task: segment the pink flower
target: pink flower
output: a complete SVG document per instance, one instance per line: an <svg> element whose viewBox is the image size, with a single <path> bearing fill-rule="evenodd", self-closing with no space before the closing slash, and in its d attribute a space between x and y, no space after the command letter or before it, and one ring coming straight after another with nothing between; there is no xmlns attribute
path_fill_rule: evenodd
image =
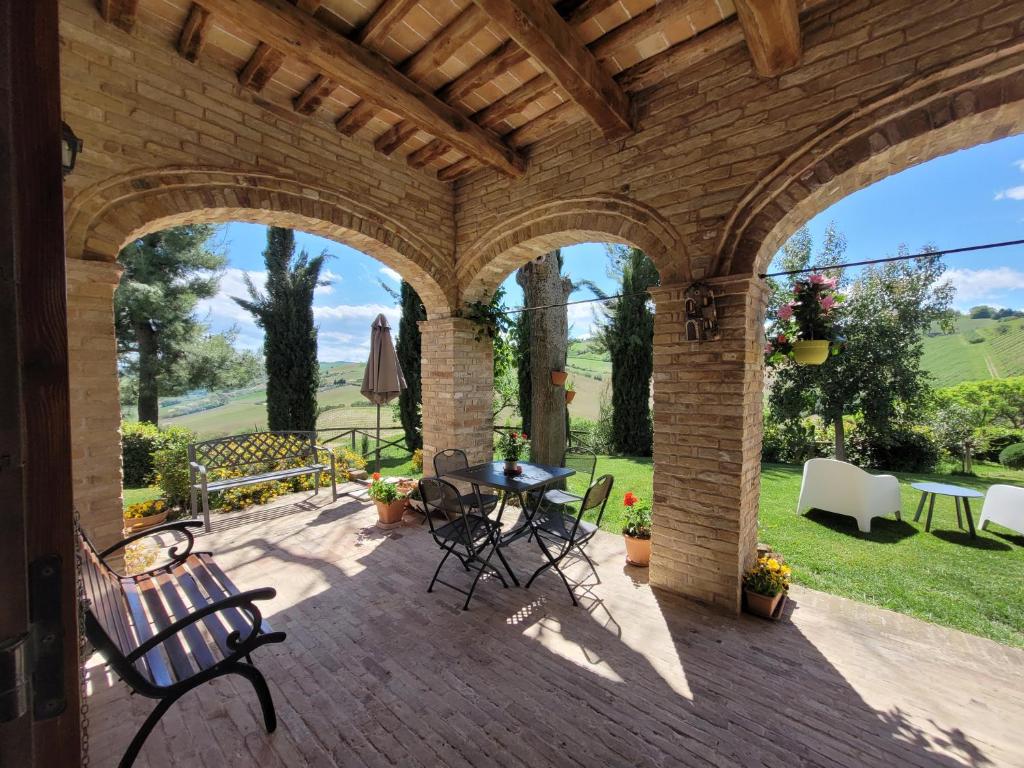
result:
<svg viewBox="0 0 1024 768"><path fill-rule="evenodd" d="M793 317L794 308L792 303L781 306L778 312L778 318L784 321L788 320Z"/></svg>
<svg viewBox="0 0 1024 768"><path fill-rule="evenodd" d="M815 273L811 275L809 279L811 284L821 285L827 283L827 279L824 275Z"/></svg>
<svg viewBox="0 0 1024 768"><path fill-rule="evenodd" d="M820 298L820 303L823 310L828 311L834 307L836 303L834 296L824 296Z"/></svg>
<svg viewBox="0 0 1024 768"><path fill-rule="evenodd" d="M773 354L775 350L773 345L770 342L765 344L764 351L765 354Z"/></svg>
<svg viewBox="0 0 1024 768"><path fill-rule="evenodd" d="M838 278L831 278L824 283L825 286L831 289L837 288L838 284Z"/></svg>

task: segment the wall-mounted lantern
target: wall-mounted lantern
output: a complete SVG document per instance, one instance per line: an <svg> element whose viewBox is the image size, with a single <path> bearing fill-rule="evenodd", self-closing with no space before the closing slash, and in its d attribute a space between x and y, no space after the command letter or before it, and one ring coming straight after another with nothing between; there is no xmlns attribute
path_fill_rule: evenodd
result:
<svg viewBox="0 0 1024 768"><path fill-rule="evenodd" d="M83 141L75 135L71 128L66 123L62 122L62 167L63 177L67 177L75 167L78 154L82 151L83 145Z"/></svg>

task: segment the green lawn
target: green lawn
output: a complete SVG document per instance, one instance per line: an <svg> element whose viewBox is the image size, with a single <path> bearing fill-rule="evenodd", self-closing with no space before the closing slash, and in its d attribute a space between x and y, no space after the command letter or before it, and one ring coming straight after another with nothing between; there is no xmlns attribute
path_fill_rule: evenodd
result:
<svg viewBox="0 0 1024 768"><path fill-rule="evenodd" d="M920 523L912 522L920 496L909 487L911 482L930 479L985 490L990 484L1001 483L1024 485L1024 472L1013 472L994 465L979 464L977 478L943 475L899 474L903 501L903 522L875 518L871 534L860 534L852 518L815 511L800 517L794 512L801 484L801 467L778 465L763 465L760 527L760 539L782 553L794 569L794 581L805 586L887 608L1012 645L1024 647L1024 538L992 524L974 540L958 529L952 498L937 500L931 533L924 533L924 514ZM976 521L980 515L981 503L971 506Z"/></svg>
<svg viewBox="0 0 1024 768"><path fill-rule="evenodd" d="M124 506L125 507L159 498L161 494L160 488L156 486L151 487L135 488L124 488L123 492Z"/></svg>

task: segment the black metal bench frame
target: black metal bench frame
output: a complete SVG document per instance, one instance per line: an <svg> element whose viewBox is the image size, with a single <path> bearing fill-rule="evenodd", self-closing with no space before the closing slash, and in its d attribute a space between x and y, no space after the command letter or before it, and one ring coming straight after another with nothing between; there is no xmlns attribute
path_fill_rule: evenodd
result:
<svg viewBox="0 0 1024 768"><path fill-rule="evenodd" d="M267 682L251 660L251 652L262 645L283 642L286 633L272 631L255 602L273 598L277 591L269 587L240 592L215 564L210 554L193 552L195 541L191 528L201 527L198 521L177 521L133 534L99 553L80 529L78 533L84 591L84 626L87 639L109 666L134 692L159 701L129 745L119 764L120 768L132 766L149 734L163 715L182 695L215 678L235 673L249 681L257 694L268 734L276 729L276 712ZM185 549L176 544L167 551L169 563L134 576L119 575L106 560L131 542L166 531L185 535ZM214 600L213 593L221 593L225 596ZM188 590L175 585L192 584Z"/></svg>
<svg viewBox="0 0 1024 768"><path fill-rule="evenodd" d="M199 500L201 496L204 526L206 531L210 531L209 493L268 482L273 482L311 474L315 476L315 493L319 493L322 472L330 471L333 499L337 501L336 457L332 451L316 443L316 431L264 431L218 438L190 444L188 450L190 481L191 509L193 520L198 518ZM267 471L210 481L208 473L218 470L233 470L292 460L306 461L302 466ZM319 459L321 453L327 453L329 464L321 463Z"/></svg>

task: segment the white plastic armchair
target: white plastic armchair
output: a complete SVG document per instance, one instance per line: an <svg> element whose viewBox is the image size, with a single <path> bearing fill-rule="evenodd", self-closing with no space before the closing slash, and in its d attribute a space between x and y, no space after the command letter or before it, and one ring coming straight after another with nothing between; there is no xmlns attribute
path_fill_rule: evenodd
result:
<svg viewBox="0 0 1024 768"><path fill-rule="evenodd" d="M832 459L819 458L807 461L804 466L801 490L797 508L798 513L814 508L855 518L861 532L870 532L872 518L895 513L896 519L900 520L901 505L899 481L891 475L873 475L852 464Z"/></svg>
<svg viewBox="0 0 1024 768"><path fill-rule="evenodd" d="M1024 488L1010 485L1000 484L992 486L987 490L979 522L979 527L984 530L990 521L1024 535Z"/></svg>

